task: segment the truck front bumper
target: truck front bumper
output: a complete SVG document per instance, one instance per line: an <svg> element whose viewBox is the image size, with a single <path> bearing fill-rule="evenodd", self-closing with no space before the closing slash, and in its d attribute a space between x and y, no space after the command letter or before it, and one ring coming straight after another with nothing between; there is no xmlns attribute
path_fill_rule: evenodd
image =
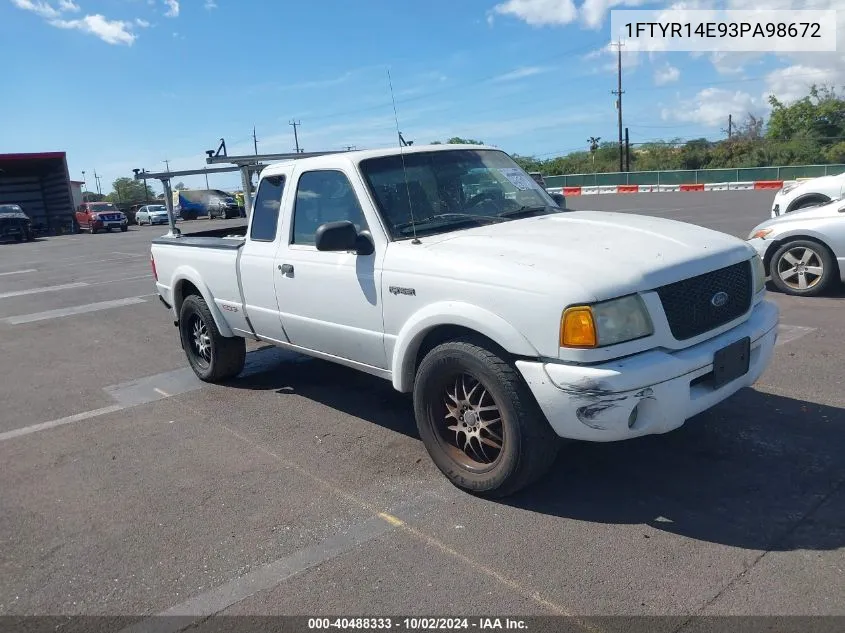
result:
<svg viewBox="0 0 845 633"><path fill-rule="evenodd" d="M778 334L779 310L774 303L764 300L755 306L749 318L742 324L707 341L682 350L654 350L595 366L582 366L551 362L517 361L516 365L532 391L542 411L557 434L562 437L590 441L618 441L646 435L666 433L683 425L686 420L710 408L758 380L770 361ZM715 352L746 337L750 339L749 369L745 374L719 387L713 387L712 379Z"/></svg>

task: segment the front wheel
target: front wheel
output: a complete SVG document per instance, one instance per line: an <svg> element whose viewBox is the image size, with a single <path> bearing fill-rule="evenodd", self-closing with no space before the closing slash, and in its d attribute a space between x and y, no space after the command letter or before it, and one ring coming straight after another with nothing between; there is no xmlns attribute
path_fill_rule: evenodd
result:
<svg viewBox="0 0 845 633"><path fill-rule="evenodd" d="M838 273L835 260L829 250L819 243L806 240L795 240L782 245L775 253L771 261L771 276L773 284L784 293L800 296L816 296L822 294L834 281Z"/></svg>
<svg viewBox="0 0 845 633"><path fill-rule="evenodd" d="M128 230L128 226L124 225L125 226L121 226L121 232L127 232Z"/></svg>
<svg viewBox="0 0 845 633"><path fill-rule="evenodd" d="M547 472L557 455L560 441L540 410L528 388L515 368L498 354L469 338L442 343L426 355L418 369L413 393L415 413L419 433L428 452L439 469L454 485L473 493L493 498L503 497L512 494L537 480Z"/></svg>
<svg viewBox="0 0 845 633"><path fill-rule="evenodd" d="M190 295L184 301L180 310L179 330L183 349L194 372L202 380L208 382L220 382L237 376L243 369L245 363L246 349L245 339L238 337L224 337L219 331L208 307L203 298L197 295Z"/></svg>

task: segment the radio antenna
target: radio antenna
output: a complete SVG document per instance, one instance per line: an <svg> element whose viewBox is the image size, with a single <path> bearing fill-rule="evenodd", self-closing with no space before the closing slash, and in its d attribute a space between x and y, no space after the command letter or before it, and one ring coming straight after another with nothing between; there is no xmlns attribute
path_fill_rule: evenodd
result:
<svg viewBox="0 0 845 633"><path fill-rule="evenodd" d="M404 144L399 126L398 118L389 67L387 73L393 107L394 116L397 133L399 140L400 157L402 162L404 180L406 187L406 191L408 198L410 217L413 235L412 244L419 244L421 243L417 236L416 231L415 221L406 168L404 158L403 148Z"/></svg>

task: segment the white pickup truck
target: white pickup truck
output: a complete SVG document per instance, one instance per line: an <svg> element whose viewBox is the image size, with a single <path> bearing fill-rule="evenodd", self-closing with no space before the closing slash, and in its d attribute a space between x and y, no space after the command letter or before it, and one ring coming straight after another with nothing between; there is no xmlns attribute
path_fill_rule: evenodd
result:
<svg viewBox="0 0 845 633"><path fill-rule="evenodd" d="M411 392L420 437L436 465L458 487L487 496L507 496L541 476L553 462L562 438L604 442L668 432L757 380L770 361L777 336L778 308L765 298L763 265L753 249L741 239L681 222L627 214L563 210L505 153L492 147L439 145L330 154L274 164L263 169L247 227L187 236L171 234L153 240L151 256L158 294L173 314L188 361L201 380L216 382L233 378L243 369L248 337L383 377L399 392Z"/></svg>

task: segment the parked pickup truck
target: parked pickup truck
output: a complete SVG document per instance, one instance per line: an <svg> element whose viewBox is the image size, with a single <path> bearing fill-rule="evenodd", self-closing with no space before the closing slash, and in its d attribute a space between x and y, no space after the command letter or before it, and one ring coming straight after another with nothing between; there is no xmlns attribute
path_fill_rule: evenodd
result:
<svg viewBox="0 0 845 633"><path fill-rule="evenodd" d="M152 240L151 263L161 301L171 310L190 366L203 381L218 382L236 377L245 365L245 339L260 340L385 378L397 391L411 393L419 434L434 463L458 487L487 496L507 496L540 477L551 466L562 438L603 442L668 432L756 381L769 363L777 336L778 308L765 297L763 265L753 249L740 239L685 223L630 214L563 210L505 152L484 146L439 145L330 154L274 164L263 169L248 225L186 236L171 234ZM491 180L481 193L468 195L464 183L470 172L474 183L481 168Z"/></svg>

